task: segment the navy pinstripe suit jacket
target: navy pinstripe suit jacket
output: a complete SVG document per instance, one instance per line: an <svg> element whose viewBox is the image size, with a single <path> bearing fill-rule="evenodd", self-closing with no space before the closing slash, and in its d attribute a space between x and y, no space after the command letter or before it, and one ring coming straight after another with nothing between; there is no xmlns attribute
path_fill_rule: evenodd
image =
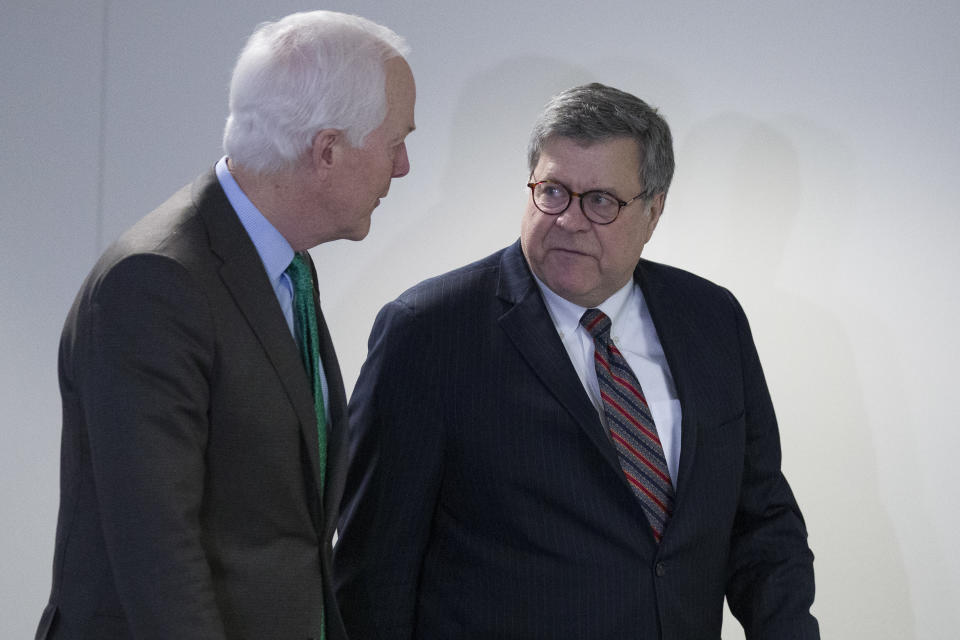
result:
<svg viewBox="0 0 960 640"><path fill-rule="evenodd" d="M815 595L812 562L803 519L780 468L780 447L776 419L746 319L731 293L687 272L642 260L636 271L673 374L682 408L682 445L675 511L659 547L622 474L616 454L556 332L517 243L478 262L416 286L383 308L373 327L367 359L350 403L352 456L341 513L340 541L334 551L334 579L346 627L351 638L612 638L688 640L719 638L724 595L751 639L819 638L817 623L808 611Z"/></svg>

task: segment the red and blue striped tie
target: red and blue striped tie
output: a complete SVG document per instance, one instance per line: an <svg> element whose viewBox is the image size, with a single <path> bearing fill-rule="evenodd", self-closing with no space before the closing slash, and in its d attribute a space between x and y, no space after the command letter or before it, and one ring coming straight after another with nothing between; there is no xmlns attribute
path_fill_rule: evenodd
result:
<svg viewBox="0 0 960 640"><path fill-rule="evenodd" d="M599 309L588 309L579 321L594 339L595 349L594 361L608 429L618 453L621 467L632 490L639 500L650 524L656 541L660 541L667 522L673 510L674 493L663 450L652 415L640 385L625 359L610 337L611 320Z"/></svg>

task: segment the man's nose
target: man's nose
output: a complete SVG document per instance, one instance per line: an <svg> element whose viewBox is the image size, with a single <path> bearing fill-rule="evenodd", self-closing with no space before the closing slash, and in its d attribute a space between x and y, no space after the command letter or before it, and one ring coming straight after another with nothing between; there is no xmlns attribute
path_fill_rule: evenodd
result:
<svg viewBox="0 0 960 640"><path fill-rule="evenodd" d="M592 224L583 212L580 194L571 194L571 199L569 204L565 210L557 216L556 223L564 229L574 231L585 230L591 227Z"/></svg>

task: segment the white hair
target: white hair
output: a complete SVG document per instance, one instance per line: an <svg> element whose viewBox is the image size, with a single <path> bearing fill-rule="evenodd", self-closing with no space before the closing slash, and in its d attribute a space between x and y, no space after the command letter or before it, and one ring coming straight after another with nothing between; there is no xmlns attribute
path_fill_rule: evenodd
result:
<svg viewBox="0 0 960 640"><path fill-rule="evenodd" d="M408 54L409 48L403 39L388 28L358 16L328 11L293 13L278 21L259 24L241 52L233 72L230 88L229 109L223 140L224 152L237 164L256 173L280 172L293 166L308 151L317 132L324 129L342 130L353 147L362 146L364 138L382 123L387 112L385 61Z"/></svg>

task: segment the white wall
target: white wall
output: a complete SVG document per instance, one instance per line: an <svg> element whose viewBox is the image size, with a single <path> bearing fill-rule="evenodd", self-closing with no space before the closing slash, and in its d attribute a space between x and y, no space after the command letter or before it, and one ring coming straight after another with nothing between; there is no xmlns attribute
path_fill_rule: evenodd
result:
<svg viewBox="0 0 960 640"><path fill-rule="evenodd" d="M807 517L818 580L817 613L825 638L948 639L960 628L960 562L951 542L960 526L953 455L960 444L954 400L960 312L957 291L960 183L959 4L949 1L673 2L555 0L541 3L356 0L326 5L384 22L409 39L419 93L416 133L408 140L413 172L395 183L364 243L339 242L313 250L321 271L323 300L349 388L357 377L373 315L383 303L417 281L492 252L515 240L525 196L525 140L532 119L550 94L593 79L629 90L661 108L674 130L678 169L664 217L646 256L698 272L733 289L749 314L781 422L785 469ZM0 453L0 493L5 524L0 530L0 637L31 637L48 592L58 496L59 432L56 351L60 326L79 283L107 242L218 158L230 68L249 31L259 22L305 7L291 1L145 2L14 0L5 4L0 31L0 188L0 395L4 440ZM732 623L723 637L744 637Z"/></svg>

